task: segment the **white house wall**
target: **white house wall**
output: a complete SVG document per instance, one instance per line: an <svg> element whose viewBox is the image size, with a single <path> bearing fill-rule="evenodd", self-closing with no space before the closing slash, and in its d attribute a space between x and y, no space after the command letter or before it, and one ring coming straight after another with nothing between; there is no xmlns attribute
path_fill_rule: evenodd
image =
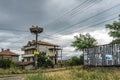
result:
<svg viewBox="0 0 120 80"><path fill-rule="evenodd" d="M55 48L52 46L53 47L49 46L40 45L39 47L39 51L42 52L46 52L47 57L48 55L51 56L55 56L56 52L53 51L52 53L49 49L50 48Z"/></svg>

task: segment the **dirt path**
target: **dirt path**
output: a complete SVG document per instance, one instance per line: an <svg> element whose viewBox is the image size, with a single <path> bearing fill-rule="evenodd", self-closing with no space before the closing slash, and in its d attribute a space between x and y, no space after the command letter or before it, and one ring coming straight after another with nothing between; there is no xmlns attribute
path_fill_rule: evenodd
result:
<svg viewBox="0 0 120 80"><path fill-rule="evenodd" d="M24 78L26 74L12 74L8 75L0 75L0 80L24 80Z"/></svg>

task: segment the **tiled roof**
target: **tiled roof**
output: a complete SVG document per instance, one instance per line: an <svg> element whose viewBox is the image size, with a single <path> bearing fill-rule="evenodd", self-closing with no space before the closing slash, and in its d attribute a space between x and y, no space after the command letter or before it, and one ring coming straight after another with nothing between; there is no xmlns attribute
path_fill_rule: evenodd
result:
<svg viewBox="0 0 120 80"><path fill-rule="evenodd" d="M11 50L4 50L0 52L0 55L7 56L19 56L19 55L15 53L10 51Z"/></svg>
<svg viewBox="0 0 120 80"><path fill-rule="evenodd" d="M33 64L33 62L20 62L17 64L22 65L26 65Z"/></svg>
<svg viewBox="0 0 120 80"><path fill-rule="evenodd" d="M35 46L25 46L21 49L24 51L25 50L31 49L35 49Z"/></svg>
<svg viewBox="0 0 120 80"><path fill-rule="evenodd" d="M52 43L41 41L36 42L40 45L53 46L58 47L60 46ZM29 41L28 44L33 45L35 45L36 41L35 43L35 40L31 41Z"/></svg>
<svg viewBox="0 0 120 80"><path fill-rule="evenodd" d="M49 50L63 50L60 48L49 48Z"/></svg>
<svg viewBox="0 0 120 80"><path fill-rule="evenodd" d="M54 46L58 47L59 46L48 42L39 41L38 44L43 45Z"/></svg>

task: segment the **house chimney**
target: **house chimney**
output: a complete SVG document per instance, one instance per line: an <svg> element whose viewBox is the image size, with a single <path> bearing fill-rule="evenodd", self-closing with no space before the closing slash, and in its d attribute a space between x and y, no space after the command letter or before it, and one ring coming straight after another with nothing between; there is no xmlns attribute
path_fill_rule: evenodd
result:
<svg viewBox="0 0 120 80"><path fill-rule="evenodd" d="M31 40L34 42L35 42L35 40Z"/></svg>
<svg viewBox="0 0 120 80"><path fill-rule="evenodd" d="M29 44L31 41L28 41Z"/></svg>
<svg viewBox="0 0 120 80"><path fill-rule="evenodd" d="M10 51L10 49L7 49L7 51Z"/></svg>
<svg viewBox="0 0 120 80"><path fill-rule="evenodd" d="M1 50L4 51L3 47Z"/></svg>

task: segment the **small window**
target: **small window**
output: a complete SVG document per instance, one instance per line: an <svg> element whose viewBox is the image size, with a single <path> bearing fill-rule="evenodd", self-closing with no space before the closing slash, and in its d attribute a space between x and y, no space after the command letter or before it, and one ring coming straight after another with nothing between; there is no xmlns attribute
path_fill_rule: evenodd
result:
<svg viewBox="0 0 120 80"><path fill-rule="evenodd" d="M27 59L28 63L30 60L29 56Z"/></svg>

